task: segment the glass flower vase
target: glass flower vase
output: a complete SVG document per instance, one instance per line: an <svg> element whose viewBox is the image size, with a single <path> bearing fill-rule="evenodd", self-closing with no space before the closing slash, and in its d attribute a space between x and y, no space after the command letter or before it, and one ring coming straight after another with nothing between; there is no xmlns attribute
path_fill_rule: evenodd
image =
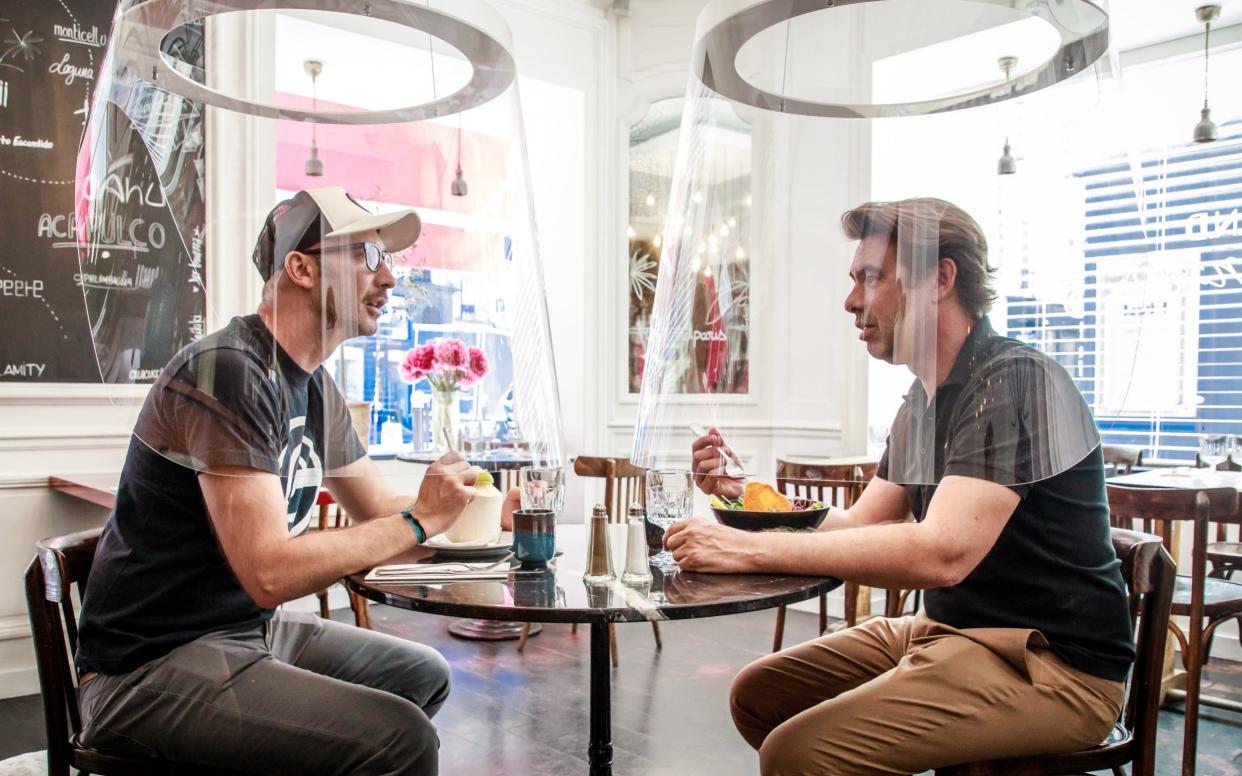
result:
<svg viewBox="0 0 1242 776"><path fill-rule="evenodd" d="M432 448L438 452L445 452L449 449L450 441L453 447L457 447L457 412L458 404L454 391L444 390L435 390L432 394Z"/></svg>

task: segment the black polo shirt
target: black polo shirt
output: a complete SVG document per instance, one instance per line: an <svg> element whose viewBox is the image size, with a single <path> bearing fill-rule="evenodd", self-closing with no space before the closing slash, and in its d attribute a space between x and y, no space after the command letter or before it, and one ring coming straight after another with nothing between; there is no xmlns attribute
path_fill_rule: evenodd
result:
<svg viewBox="0 0 1242 776"><path fill-rule="evenodd" d="M955 628L1016 628L1040 630L1055 654L1073 667L1106 679L1123 681L1134 658L1133 639L1120 563L1111 545L1102 453L1088 407L1061 365L1021 342L995 334L985 318L974 326L948 375L929 403L921 383L916 379L898 412L876 476L904 484L912 514L922 521L936 490L936 484L907 484L912 481L937 483L946 475L970 476L1008 486L1022 498L991 550L961 584L925 592L927 616ZM924 479L889 476L891 450L908 450L902 469L917 468L917 436L934 425L934 472Z"/></svg>

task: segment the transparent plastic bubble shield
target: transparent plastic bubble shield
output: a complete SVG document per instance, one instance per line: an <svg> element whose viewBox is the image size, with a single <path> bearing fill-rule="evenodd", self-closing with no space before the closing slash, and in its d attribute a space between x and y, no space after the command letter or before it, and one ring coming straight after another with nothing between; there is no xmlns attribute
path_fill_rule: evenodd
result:
<svg viewBox="0 0 1242 776"><path fill-rule="evenodd" d="M842 462L829 479L868 479L863 447L841 441L866 438L864 399L897 409L873 456L880 457L878 476L903 485L935 484L948 475L972 476L1012 487L1053 477L1081 463L1101 442L1088 404L1074 378L1057 360L1013 339L984 316L997 282L989 274L988 238L972 216L928 191L913 199L881 203L842 219L865 201L843 199L859 150L846 118L941 112L1004 101L1073 76L1099 59L1107 43L1107 17L1093 4L1032 3L1022 14L988 3L936 3L963 13L956 35L937 38L915 21L929 13L908 3L725 2L712 4L700 17L667 212L658 235L645 245L658 265L655 301L645 345L632 462L647 468L686 467L688 440L712 426L738 456L748 479L767 480L777 459ZM1031 18L1055 29L1042 55L1010 74L998 71L994 54L982 60L987 67L959 84L942 83L938 95L907 88L905 102L890 102L867 84L897 53L930 64L955 60L952 45L988 52L1026 28L1015 23ZM904 369L905 379L891 397L869 384L866 366L854 348ZM752 167L742 176L731 161L739 152L738 124L746 125ZM766 89L766 98L731 90L721 79L725 72ZM927 148L926 162L952 176L954 162ZM915 15L902 23L878 24L896 5Z"/></svg>
<svg viewBox="0 0 1242 776"><path fill-rule="evenodd" d="M367 445L331 372L355 379L350 398L372 389L372 377L336 355L345 343L366 356L376 381L399 371L409 385L405 407L429 407L432 381L428 370L409 371L386 343L406 337L413 345L448 342L435 382L487 424L503 409L534 465L563 466L559 404L511 43L504 22L482 3L197 1L124 2L119 9L78 163L79 257L83 275L98 279L83 288L102 379L107 385L152 384L142 409L117 397L145 446L194 470L253 469L302 480L354 473ZM206 56L212 37L245 18L264 34L299 38L240 75ZM251 253L266 256L261 300L230 299L209 305L207 263L215 280L257 271ZM336 213L282 213L268 210L304 189L342 188L354 204ZM417 243L388 227L360 230L345 223L410 209L421 216ZM244 186L254 178L276 182L267 201L211 194L212 187ZM322 79L313 86L294 47L323 56ZM259 160L260 169L235 171L209 154ZM407 74L400 85L384 88L394 62ZM304 159L320 158L323 174L312 176ZM408 437L412 418L393 415ZM373 79L356 80L366 66L374 66ZM268 143L257 156L246 143Z"/></svg>

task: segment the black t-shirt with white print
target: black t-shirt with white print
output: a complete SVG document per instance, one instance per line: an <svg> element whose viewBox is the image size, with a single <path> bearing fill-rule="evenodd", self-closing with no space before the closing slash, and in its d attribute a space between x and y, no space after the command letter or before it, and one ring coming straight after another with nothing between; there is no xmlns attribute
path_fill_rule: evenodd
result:
<svg viewBox="0 0 1242 776"><path fill-rule="evenodd" d="M104 529L87 584L81 612L77 665L81 671L123 674L209 632L260 624L273 614L255 603L240 585L217 541L198 481L199 472L225 466L239 466L278 475L285 495L289 533L296 536L306 529L324 473L359 459L366 453L351 426L342 396L321 368L307 374L281 349L258 315L234 318L226 327L189 346L175 356L152 387L139 416L119 483L115 508Z"/></svg>

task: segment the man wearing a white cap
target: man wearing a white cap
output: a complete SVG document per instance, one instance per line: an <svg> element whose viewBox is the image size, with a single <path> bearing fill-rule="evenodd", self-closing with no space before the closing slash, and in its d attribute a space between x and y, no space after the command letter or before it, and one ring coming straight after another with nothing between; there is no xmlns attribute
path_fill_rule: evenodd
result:
<svg viewBox="0 0 1242 776"><path fill-rule="evenodd" d="M118 487L116 506L102 534L83 603L78 654L84 746L251 773L435 774L439 741L429 720L449 695L450 669L440 653L417 643L275 608L408 550L452 524L473 497L473 470L452 452L430 467L415 498L388 489L350 425L342 396L320 365L348 338L374 334L394 279L387 252L407 249L418 237L421 222L412 210L373 216L338 187L299 192L269 213L252 258L266 284L258 313L238 318L176 354L152 389L139 417ZM345 529L304 534L321 482L357 524Z"/></svg>

